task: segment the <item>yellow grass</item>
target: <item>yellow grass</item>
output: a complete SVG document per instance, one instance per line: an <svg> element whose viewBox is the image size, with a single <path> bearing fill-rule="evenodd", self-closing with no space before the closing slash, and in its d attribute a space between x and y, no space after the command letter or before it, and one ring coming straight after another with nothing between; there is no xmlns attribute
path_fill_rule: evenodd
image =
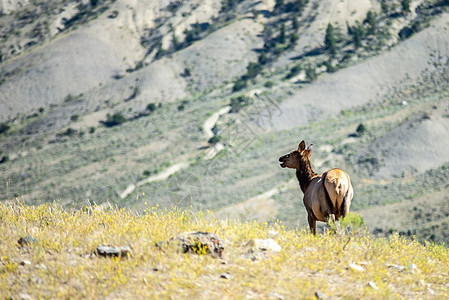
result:
<svg viewBox="0 0 449 300"><path fill-rule="evenodd" d="M449 298L449 250L441 246L430 244L423 245L415 241L393 235L388 239L375 239L366 233L358 231L347 234L322 234L315 237L304 230L287 229L280 223L273 224L218 220L209 214L194 214L180 210L168 211L151 208L140 214L122 209L110 208L105 210L94 206L78 210L66 210L57 205L47 204L36 207L25 205L19 202L2 202L0 206L0 291L2 298L91 298L169 298L238 299L250 297L256 298L313 299L317 290L330 297L349 299L386 299L409 298L441 299ZM182 254L173 245L160 249L155 246L156 242L165 241L182 232L193 230L208 231L217 234L226 243L223 258L213 258L209 255ZM268 258L254 261L245 256L252 249L248 242L255 238L273 238L282 248L281 252L269 253ZM99 244L108 245L130 245L133 250L133 257L123 259L99 257L92 254ZM17 242L20 237L33 236L37 241L21 248ZM360 271L350 268L349 264L356 264L365 270ZM403 271L390 265L399 265L405 267ZM219 277L225 273L230 275L228 279Z"/></svg>

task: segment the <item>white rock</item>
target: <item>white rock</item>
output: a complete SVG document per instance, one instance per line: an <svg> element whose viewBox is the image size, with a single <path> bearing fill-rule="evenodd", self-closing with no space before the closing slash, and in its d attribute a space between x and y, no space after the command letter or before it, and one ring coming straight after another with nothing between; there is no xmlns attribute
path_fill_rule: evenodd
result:
<svg viewBox="0 0 449 300"><path fill-rule="evenodd" d="M269 235L274 237L278 235L279 233L277 231L273 230L269 230L268 233Z"/></svg>
<svg viewBox="0 0 449 300"><path fill-rule="evenodd" d="M420 271L419 270L418 268L415 264L411 264L410 268L410 272L412 273L416 273Z"/></svg>
<svg viewBox="0 0 449 300"><path fill-rule="evenodd" d="M255 247L259 249L260 250L270 250L276 252L278 252L282 250L282 248L272 239L264 239L266 240L258 239L254 239L254 241Z"/></svg>
<svg viewBox="0 0 449 300"><path fill-rule="evenodd" d="M20 263L20 265L24 266L27 265L31 265L31 261L27 260L22 260Z"/></svg>
<svg viewBox="0 0 449 300"><path fill-rule="evenodd" d="M377 290L379 290L379 288L376 284L375 282L371 281L368 282L368 286L369 286L374 289Z"/></svg>
<svg viewBox="0 0 449 300"><path fill-rule="evenodd" d="M388 266L389 268L393 268L399 270L399 271L403 271L405 270L405 266L400 265L396 264L389 264Z"/></svg>
<svg viewBox="0 0 449 300"><path fill-rule="evenodd" d="M356 264L352 263L351 264L350 262L349 267L352 269L356 271L363 272L366 270L362 267Z"/></svg>

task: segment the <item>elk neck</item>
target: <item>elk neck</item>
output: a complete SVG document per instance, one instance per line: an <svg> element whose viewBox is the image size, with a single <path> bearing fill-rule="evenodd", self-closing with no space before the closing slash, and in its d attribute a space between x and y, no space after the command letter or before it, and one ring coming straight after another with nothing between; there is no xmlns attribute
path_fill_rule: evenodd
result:
<svg viewBox="0 0 449 300"><path fill-rule="evenodd" d="M313 177L317 175L312 169L309 159L301 159L298 167L296 170L296 175L299 182L300 187L303 193L306 191L311 181L312 181Z"/></svg>

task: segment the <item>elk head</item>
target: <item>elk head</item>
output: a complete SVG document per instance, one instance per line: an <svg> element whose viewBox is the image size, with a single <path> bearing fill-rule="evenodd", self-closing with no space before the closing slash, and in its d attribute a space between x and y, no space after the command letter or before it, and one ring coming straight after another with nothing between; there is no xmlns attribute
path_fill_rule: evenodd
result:
<svg viewBox="0 0 449 300"><path fill-rule="evenodd" d="M279 158L280 163L281 162L280 166L283 168L287 168L298 169L302 163L308 162L313 148L313 144L309 145L309 146L306 150L305 146L305 140L301 141L297 149Z"/></svg>

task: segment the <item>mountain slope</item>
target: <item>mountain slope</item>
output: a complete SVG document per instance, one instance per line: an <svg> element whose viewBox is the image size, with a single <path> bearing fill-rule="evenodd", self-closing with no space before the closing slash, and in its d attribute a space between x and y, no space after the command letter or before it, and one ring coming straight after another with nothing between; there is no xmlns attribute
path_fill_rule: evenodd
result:
<svg viewBox="0 0 449 300"><path fill-rule="evenodd" d="M43 33L43 39L16 52L10 51L1 64L0 103L0 184L0 199L20 198L29 203L60 201L63 205L79 207L90 201L105 205L109 202L139 210L144 209L146 204L217 211L220 216L265 220L278 218L290 225L306 225L302 197L292 172L278 167L278 157L294 149L301 139L316 145L311 162L317 172L336 166L348 170L355 187L354 210L381 210L392 203L406 206L409 201L434 194L438 199L429 207L445 201L438 189L448 184L447 175L448 90L449 60L447 4L443 1L413 1L409 12L403 11L398 0L386 8L376 1L222 1L142 1L118 0L98 4L57 2L54 9L46 10L49 23L58 25L60 29ZM410 231L423 238L431 237L423 233L438 222L445 222L444 214L419 221L419 226ZM30 3L15 12L0 16L1 23L30 11L34 4ZM8 32L5 44L28 41L26 37ZM407 234L411 224L397 223L394 230ZM43 12L20 28L28 28L45 17ZM367 224L374 224L380 215L366 212ZM331 29L334 42L326 46L325 35ZM435 233L434 239L447 242L447 237ZM396 210L400 220L408 211Z"/></svg>

